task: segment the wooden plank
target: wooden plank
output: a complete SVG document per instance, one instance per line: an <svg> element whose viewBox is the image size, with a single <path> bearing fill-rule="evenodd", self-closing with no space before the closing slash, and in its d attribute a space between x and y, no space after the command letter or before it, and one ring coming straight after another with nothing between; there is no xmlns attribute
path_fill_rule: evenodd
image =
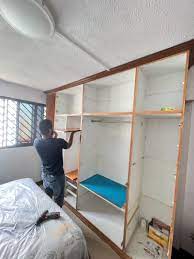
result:
<svg viewBox="0 0 194 259"><path fill-rule="evenodd" d="M185 42L158 52L137 59L129 62L122 65L120 65L110 69L109 71L104 71L81 79L67 84L47 91L44 93L52 93L60 91L76 86L83 84L111 75L125 71L145 64L153 62L157 60L181 53L191 49L192 48L194 44L194 40L192 38L192 40Z"/></svg>
<svg viewBox="0 0 194 259"><path fill-rule="evenodd" d="M182 114L182 110L178 110L164 111L151 110L149 111L136 112L137 115L153 115L151 114L155 115L153 114L159 115L174 114L180 114L180 115Z"/></svg>
<svg viewBox="0 0 194 259"><path fill-rule="evenodd" d="M82 134L80 134L80 142L79 147L77 160L78 164L78 168L77 183L77 190L76 205L76 210L78 210L78 204L79 192L80 176L80 169L81 165L80 161L81 157L81 148ZM81 131L83 128L83 117L84 101L84 85L82 85L82 89L81 98L82 98L81 103L82 107L81 105L81 116L80 125Z"/></svg>
<svg viewBox="0 0 194 259"><path fill-rule="evenodd" d="M190 50L189 63L188 69L189 68L190 69L194 64L194 43L192 47Z"/></svg>
<svg viewBox="0 0 194 259"><path fill-rule="evenodd" d="M72 191L71 190L67 188L67 191L68 193L76 198L77 196L77 194Z"/></svg>
<svg viewBox="0 0 194 259"><path fill-rule="evenodd" d="M135 80L134 93L133 110L132 123L131 132L130 141L129 148L130 146L129 159L128 175L128 179L127 183L128 187L127 190L127 194L125 210L125 218L124 225L123 242L123 248L125 251L127 244L126 245L127 228L128 218L129 198L130 180L131 169L132 157L133 152L134 136L134 130L135 124L134 126L135 120L134 114L136 106L136 102L138 86L138 68L136 68Z"/></svg>
<svg viewBox="0 0 194 259"><path fill-rule="evenodd" d="M54 131L67 133L70 132L74 132L81 131L81 129L79 128L68 128L64 129L57 129Z"/></svg>
<svg viewBox="0 0 194 259"><path fill-rule="evenodd" d="M81 117L81 114L57 114L54 116L59 117L69 117L67 116L72 117Z"/></svg>
<svg viewBox="0 0 194 259"><path fill-rule="evenodd" d="M169 240L168 253L168 259L171 259L172 251L173 240L174 234L175 219L176 213L176 209L178 193L179 176L180 170L180 165L182 146L182 140L184 121L185 105L186 93L188 77L189 59L190 52L188 50L187 54L187 58L185 66L185 70L184 85L183 93L182 110L181 122L179 130L179 142L178 146L179 146L177 161L176 170L176 179L174 193L174 204L173 211L171 228Z"/></svg>
<svg viewBox="0 0 194 259"><path fill-rule="evenodd" d="M46 104L46 118L52 121L53 125L54 125L55 112L55 108L56 94L54 93L49 94L47 95Z"/></svg>
<svg viewBox="0 0 194 259"><path fill-rule="evenodd" d="M83 116L92 116L90 117L94 116L98 117L96 116L103 117L112 117L127 116L131 116L132 114L132 112L99 112L95 113L84 113Z"/></svg>
<svg viewBox="0 0 194 259"><path fill-rule="evenodd" d="M182 110L174 110L170 111L148 111L136 112L135 114L138 116L142 116L146 118L146 117L150 118L154 117L152 118L163 118L161 117L168 118L172 118L170 117L174 118L181 117L182 115Z"/></svg>
<svg viewBox="0 0 194 259"><path fill-rule="evenodd" d="M78 176L78 170L74 170L74 171L69 172L64 175L71 180L76 180Z"/></svg>
<svg viewBox="0 0 194 259"><path fill-rule="evenodd" d="M94 225L88 220L77 210L72 207L68 202L64 201L64 205L71 211L87 226L102 240L107 244L119 255L121 259L133 259L130 257L115 244L103 233Z"/></svg>

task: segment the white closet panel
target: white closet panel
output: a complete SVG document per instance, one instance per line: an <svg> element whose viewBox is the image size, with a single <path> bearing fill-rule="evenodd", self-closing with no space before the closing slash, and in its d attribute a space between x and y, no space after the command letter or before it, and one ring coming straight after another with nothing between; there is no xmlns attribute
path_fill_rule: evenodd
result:
<svg viewBox="0 0 194 259"><path fill-rule="evenodd" d="M145 97L144 110L159 110L163 107L169 107L169 106L178 110L180 110L182 106L182 97L183 89L184 71L179 72L171 73L160 76L159 76L151 78L148 78L147 82L148 84L148 88L147 86Z"/></svg>
<svg viewBox="0 0 194 259"><path fill-rule="evenodd" d="M81 152L81 168L80 179L83 180L97 173L124 185L127 183L128 172L129 158L129 151L131 132L131 122L130 118L105 118L99 117L95 120L93 117L89 117L83 121L82 143Z"/></svg>
<svg viewBox="0 0 194 259"><path fill-rule="evenodd" d="M176 178L176 162L170 161L164 161L152 159L145 159L144 164L143 182L143 186L142 190L143 194L147 196L157 200L162 203L163 203L168 206L173 206L174 194L174 190Z"/></svg>
<svg viewBox="0 0 194 259"><path fill-rule="evenodd" d="M105 78L100 79L84 85L84 113L110 112L131 112L133 108L134 82L135 84L135 70L131 70L126 72L125 72L112 76Z"/></svg>
<svg viewBox="0 0 194 259"><path fill-rule="evenodd" d="M154 217L169 225L171 224L172 216L172 207L169 207L162 203L157 200L151 198L144 195L141 197L140 206L140 217L141 217L145 218L149 223L153 217Z"/></svg>
<svg viewBox="0 0 194 259"><path fill-rule="evenodd" d="M167 119L159 119L155 118L157 119L146 119L145 138L145 151L144 156L145 158L158 159L162 161L170 161L168 160L174 161L176 168L176 163L178 154L179 128L179 126L180 120L175 118Z"/></svg>
<svg viewBox="0 0 194 259"><path fill-rule="evenodd" d="M136 117L134 121L134 128L133 145L132 156L131 167L129 183L129 192L128 209L130 210L134 208L139 201L141 194L142 184L143 170L143 166L144 146L145 137L144 132L144 121L145 120L140 117Z"/></svg>
<svg viewBox="0 0 194 259"><path fill-rule="evenodd" d="M83 193L79 199L79 203L80 213L99 229L115 243L118 247L122 248L121 244L123 240L124 218L124 213L105 202L100 198L90 192L86 192L88 193Z"/></svg>

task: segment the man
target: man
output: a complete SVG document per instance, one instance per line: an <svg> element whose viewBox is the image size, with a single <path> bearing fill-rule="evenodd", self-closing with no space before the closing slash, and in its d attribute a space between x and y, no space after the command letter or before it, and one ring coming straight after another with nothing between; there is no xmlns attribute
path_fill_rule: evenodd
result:
<svg viewBox="0 0 194 259"><path fill-rule="evenodd" d="M40 121L39 127L42 137L41 139L35 139L34 145L41 159L42 163L42 175L43 185L47 194L52 198L53 196L56 203L62 208L64 200L64 195L65 179L63 167L63 149L68 149L72 146L74 134L76 131L71 133L68 143L63 139L57 137L57 133L53 131L53 126L51 121L47 119Z"/></svg>

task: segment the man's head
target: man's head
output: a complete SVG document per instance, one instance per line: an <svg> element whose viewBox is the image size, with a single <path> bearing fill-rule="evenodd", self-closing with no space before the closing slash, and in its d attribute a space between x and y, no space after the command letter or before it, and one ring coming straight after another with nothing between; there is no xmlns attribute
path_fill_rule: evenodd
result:
<svg viewBox="0 0 194 259"><path fill-rule="evenodd" d="M53 126L51 121L47 119L45 119L41 121L39 125L39 128L42 136L49 137L51 137L53 133Z"/></svg>

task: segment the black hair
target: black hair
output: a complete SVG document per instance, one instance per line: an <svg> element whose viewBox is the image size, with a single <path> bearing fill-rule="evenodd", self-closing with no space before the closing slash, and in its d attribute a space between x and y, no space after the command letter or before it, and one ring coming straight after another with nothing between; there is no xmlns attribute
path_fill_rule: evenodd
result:
<svg viewBox="0 0 194 259"><path fill-rule="evenodd" d="M53 128L52 121L47 119L45 119L41 121L39 125L39 128L42 135L47 135L49 132L49 130L53 130Z"/></svg>

